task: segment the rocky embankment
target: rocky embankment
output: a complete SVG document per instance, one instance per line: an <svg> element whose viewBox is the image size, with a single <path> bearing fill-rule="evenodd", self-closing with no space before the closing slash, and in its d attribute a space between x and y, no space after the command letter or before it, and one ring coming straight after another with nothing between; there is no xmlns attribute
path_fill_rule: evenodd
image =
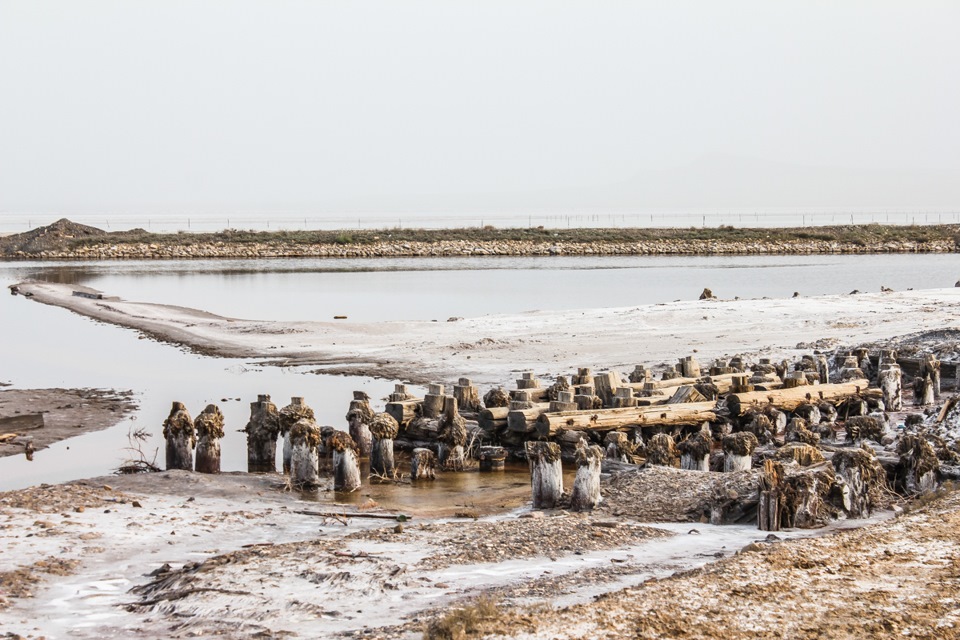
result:
<svg viewBox="0 0 960 640"><path fill-rule="evenodd" d="M35 253L17 252L10 257L24 259L149 259L314 257L353 258L456 256L626 255L772 255L890 253L938 253L955 252L954 241L858 243L812 240L800 241L736 242L685 240L670 240L617 243L604 242L554 243L518 240L482 241L445 240L436 242L376 242L369 244L305 244L276 242L235 244L227 242L187 244L125 243L105 245L87 245Z"/></svg>
<svg viewBox="0 0 960 640"><path fill-rule="evenodd" d="M8 259L62 259L91 260L114 259L271 258L307 257L358 258L454 256L645 255L767 255L901 253L942 253L958 251L957 227L847 227L808 229L718 229L620 230L472 229L440 231L374 232L246 232L226 231L216 234L151 234L142 230L110 233L63 219L45 227L0 239L0 257Z"/></svg>

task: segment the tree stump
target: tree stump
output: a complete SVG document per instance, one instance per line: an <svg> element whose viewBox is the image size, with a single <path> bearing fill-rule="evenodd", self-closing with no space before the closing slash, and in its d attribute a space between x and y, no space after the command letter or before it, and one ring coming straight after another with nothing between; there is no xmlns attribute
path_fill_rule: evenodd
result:
<svg viewBox="0 0 960 640"><path fill-rule="evenodd" d="M356 454L356 446L349 434L343 431L334 431L328 440L327 446L333 453L334 491L353 492L361 486L361 478L358 458Z"/></svg>
<svg viewBox="0 0 960 640"><path fill-rule="evenodd" d="M758 445L757 439L752 433L746 432L738 432L724 437L722 442L724 454L724 472L746 471L751 469L752 465L752 455Z"/></svg>
<svg viewBox="0 0 960 640"><path fill-rule="evenodd" d="M533 509L549 509L555 507L563 493L563 480L559 446L554 442L529 441L524 444L531 473Z"/></svg>
<svg viewBox="0 0 960 640"><path fill-rule="evenodd" d="M291 445L291 458L290 469L291 483L296 487L304 488L317 486L320 480L319 475L319 466L318 447L320 443L320 428L312 418L302 417L289 430Z"/></svg>
<svg viewBox="0 0 960 640"><path fill-rule="evenodd" d="M399 425L393 417L385 413L375 414L370 426L372 438L372 444L370 460L370 469L372 475L388 478L394 478L396 471L394 456L393 441L399 431Z"/></svg>
<svg viewBox="0 0 960 640"><path fill-rule="evenodd" d="M178 469L192 471L193 467L192 451L196 443L194 423L188 411L182 403L174 401L169 415L163 424L163 432L166 442L166 470Z"/></svg>
<svg viewBox="0 0 960 640"><path fill-rule="evenodd" d="M416 448L412 450L411 459L411 480L435 479L436 475L435 471L436 461L435 455L430 449L424 448Z"/></svg>
<svg viewBox="0 0 960 640"><path fill-rule="evenodd" d="M277 408L270 400L270 396L266 394L258 395L258 401L251 403L251 416L244 430L247 434L248 472L253 473L274 473L276 469L276 442L280 430L279 415Z"/></svg>
<svg viewBox="0 0 960 640"><path fill-rule="evenodd" d="M195 467L197 472L214 474L220 473L221 461L221 451L220 440L224 435L224 418L219 408L214 404L210 404L195 418L195 426L197 433L196 462Z"/></svg>
<svg viewBox="0 0 960 640"><path fill-rule="evenodd" d="M601 462L603 458L603 452L600 447L593 445L587 446L585 441L581 440L576 452L576 460L578 467L571 496L571 511L588 511L593 509L601 502L600 485Z"/></svg>
<svg viewBox="0 0 960 640"><path fill-rule="evenodd" d="M292 443L290 435L290 431L297 422L302 419L314 420L314 413L312 409L303 402L303 397L292 397L290 404L279 411L280 433L283 437L282 461L284 473L290 473L291 467Z"/></svg>

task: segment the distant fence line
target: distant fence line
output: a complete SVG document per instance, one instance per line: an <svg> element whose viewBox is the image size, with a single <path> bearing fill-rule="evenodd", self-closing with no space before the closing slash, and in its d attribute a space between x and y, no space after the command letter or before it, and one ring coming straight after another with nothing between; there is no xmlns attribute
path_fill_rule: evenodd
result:
<svg viewBox="0 0 960 640"><path fill-rule="evenodd" d="M141 228L155 232L214 232L226 229L255 230L358 230L423 228L428 229L462 228L491 226L501 228L543 227L556 229L567 228L659 228L718 227L722 226L771 228L865 224L917 225L960 224L960 210L941 210L837 211L743 212L620 213L447 215L440 214L404 215L373 214L356 216L327 214L321 215L269 214L210 214L159 216L124 214L80 214L68 217L75 222L113 231ZM0 213L0 233L17 233L48 224L61 216L32 214Z"/></svg>

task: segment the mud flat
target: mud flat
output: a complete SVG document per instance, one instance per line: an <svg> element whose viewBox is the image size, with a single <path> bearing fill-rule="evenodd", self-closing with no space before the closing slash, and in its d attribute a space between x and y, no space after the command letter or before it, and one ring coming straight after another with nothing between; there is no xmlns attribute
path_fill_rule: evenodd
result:
<svg viewBox="0 0 960 640"><path fill-rule="evenodd" d="M764 353L772 357L798 356L797 344L824 341L824 348L839 342L860 343L955 326L960 308L960 288L824 296L812 298L732 300L710 299L616 308L534 312L436 322L394 322L339 324L332 322L245 320L221 317L195 309L110 298L109 293L53 283L20 283L19 291L34 301L57 306L211 355L267 358L279 365L317 365L323 372L362 374L425 383L467 376L482 384L502 384L505 372L531 370L539 374L559 374L580 367L632 369L635 363L672 362L677 354L697 352L702 362L739 353ZM72 295L77 288L93 297Z"/></svg>
<svg viewBox="0 0 960 640"><path fill-rule="evenodd" d="M46 448L51 444L79 435L108 428L118 423L132 413L137 407L130 391L121 391L97 389L55 389L0 389L0 457L18 455Z"/></svg>

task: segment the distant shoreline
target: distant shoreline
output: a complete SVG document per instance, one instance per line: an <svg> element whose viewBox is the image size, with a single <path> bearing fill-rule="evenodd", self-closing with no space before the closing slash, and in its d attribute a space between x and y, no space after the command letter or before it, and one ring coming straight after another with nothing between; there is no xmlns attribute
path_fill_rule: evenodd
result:
<svg viewBox="0 0 960 640"><path fill-rule="evenodd" d="M960 225L897 226L871 224L808 228L737 228L733 227L656 229L643 228L569 229L524 228L502 229L491 227L442 230L286 231L259 232L230 230L214 233L152 233L142 230L108 232L88 227L83 235L66 232L53 233L54 225L0 239L0 260L190 259L311 257L362 258L440 256L656 255L661 256L704 255L789 255L893 253L954 253L960 251ZM29 235L35 240L29 246L24 243Z"/></svg>

